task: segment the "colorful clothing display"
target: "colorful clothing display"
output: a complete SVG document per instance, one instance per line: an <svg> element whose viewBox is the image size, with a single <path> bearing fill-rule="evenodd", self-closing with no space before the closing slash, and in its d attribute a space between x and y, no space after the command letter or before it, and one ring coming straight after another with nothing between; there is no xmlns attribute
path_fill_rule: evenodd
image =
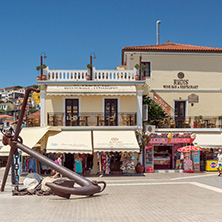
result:
<svg viewBox="0 0 222 222"><path fill-rule="evenodd" d="M76 173L82 173L82 160L80 157L79 159L75 159L75 169Z"/></svg>

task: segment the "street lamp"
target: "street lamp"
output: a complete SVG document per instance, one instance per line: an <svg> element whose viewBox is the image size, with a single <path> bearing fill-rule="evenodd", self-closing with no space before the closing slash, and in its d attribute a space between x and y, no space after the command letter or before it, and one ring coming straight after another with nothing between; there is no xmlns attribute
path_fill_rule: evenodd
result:
<svg viewBox="0 0 222 222"><path fill-rule="evenodd" d="M94 60L96 59L96 56L94 52L91 52L90 57L91 71L91 75L90 73L91 77L90 79L92 79L92 72L93 68L92 63L92 55Z"/></svg>
<svg viewBox="0 0 222 222"><path fill-rule="evenodd" d="M41 52L41 67L40 65L41 69L41 78L42 80L43 72L43 66L42 68L43 64L43 55L45 60L47 57L45 52Z"/></svg>

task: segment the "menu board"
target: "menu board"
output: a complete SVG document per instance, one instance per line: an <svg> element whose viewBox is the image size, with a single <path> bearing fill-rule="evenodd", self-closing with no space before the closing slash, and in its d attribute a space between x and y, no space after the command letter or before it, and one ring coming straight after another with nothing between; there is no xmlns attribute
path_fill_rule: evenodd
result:
<svg viewBox="0 0 222 222"><path fill-rule="evenodd" d="M192 172L193 168L193 164L192 160L186 159L184 159L184 171L190 171L191 170Z"/></svg>

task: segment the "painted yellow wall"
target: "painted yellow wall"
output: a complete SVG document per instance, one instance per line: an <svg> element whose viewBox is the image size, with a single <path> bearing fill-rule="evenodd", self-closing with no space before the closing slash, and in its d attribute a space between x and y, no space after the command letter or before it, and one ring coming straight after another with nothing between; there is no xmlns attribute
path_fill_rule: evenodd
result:
<svg viewBox="0 0 222 222"><path fill-rule="evenodd" d="M222 56L219 55L211 56L207 54L197 55L190 54L185 55L179 54L170 54L170 53L163 55L155 53L157 55L142 55L142 61L151 61L151 78L147 78L147 83L151 90L153 90L159 94L173 109L174 107L174 100L183 100L187 101L190 94L195 94L199 96L199 103L194 103L194 106L191 106L191 103L188 103L186 116L195 116L199 115L216 117L222 114L222 93ZM194 86L193 89L184 87L182 90L179 85L175 84L175 81L180 80L177 75L179 72L183 72L185 77L181 80L186 80L189 86ZM125 61L129 61L129 68L133 69L135 64L139 63L139 55L134 55L133 58Z"/></svg>
<svg viewBox="0 0 222 222"><path fill-rule="evenodd" d="M135 96L124 96L120 97L120 112L137 112L137 97Z"/></svg>

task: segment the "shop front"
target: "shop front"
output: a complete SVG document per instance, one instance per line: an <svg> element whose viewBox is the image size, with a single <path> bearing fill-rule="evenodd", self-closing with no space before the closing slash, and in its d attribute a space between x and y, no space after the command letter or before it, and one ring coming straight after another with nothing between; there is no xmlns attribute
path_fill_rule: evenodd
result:
<svg viewBox="0 0 222 222"><path fill-rule="evenodd" d="M135 168L138 162L138 154L140 150L135 134L135 131L131 130L127 131L116 130L104 131L99 130L97 131L93 131L94 155L93 171L95 174L112 175L124 175L136 173Z"/></svg>
<svg viewBox="0 0 222 222"><path fill-rule="evenodd" d="M200 159L201 163L201 170L210 171L217 171L217 158L218 150L221 149L222 149L222 137L221 133L215 132L213 133L198 133L196 134L196 138L194 144L203 149Z"/></svg>
<svg viewBox="0 0 222 222"><path fill-rule="evenodd" d="M61 158L62 165L69 169L78 173L83 174L87 176L91 174L93 164L92 145L91 135L91 131L85 130L87 131L63 131L53 135L49 136L46 148L46 155L51 159L55 161L56 159ZM42 168L47 170L46 166L43 165Z"/></svg>
<svg viewBox="0 0 222 222"><path fill-rule="evenodd" d="M179 170L183 168L183 162L180 153L176 150L179 148L186 145L191 143L194 139L191 139L191 134L185 133L187 134L166 134L162 133L164 134L151 134L149 137L149 142L145 147L145 172L150 173L154 172L154 170Z"/></svg>

